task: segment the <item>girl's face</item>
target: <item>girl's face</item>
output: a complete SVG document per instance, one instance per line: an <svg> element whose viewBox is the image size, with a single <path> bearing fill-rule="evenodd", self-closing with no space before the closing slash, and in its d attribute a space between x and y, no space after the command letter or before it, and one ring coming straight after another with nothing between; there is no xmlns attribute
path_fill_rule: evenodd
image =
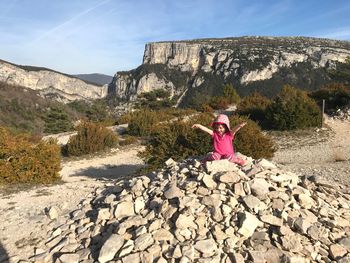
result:
<svg viewBox="0 0 350 263"><path fill-rule="evenodd" d="M214 126L214 130L220 134L221 135L223 135L226 131L226 126L223 124L217 124Z"/></svg>

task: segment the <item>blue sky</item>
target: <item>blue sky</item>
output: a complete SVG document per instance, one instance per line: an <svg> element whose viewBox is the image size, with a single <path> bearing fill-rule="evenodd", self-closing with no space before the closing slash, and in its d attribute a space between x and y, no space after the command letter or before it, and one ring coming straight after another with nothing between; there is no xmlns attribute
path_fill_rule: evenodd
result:
<svg viewBox="0 0 350 263"><path fill-rule="evenodd" d="M310 36L346 40L350 40L350 0L197 0L62 0L0 0L0 58L16 64L46 67L69 74L82 73L102 73L112 75L121 70L130 70L141 64L144 50L144 46L146 42L181 40L201 38L213 38L257 35L262 36Z"/></svg>

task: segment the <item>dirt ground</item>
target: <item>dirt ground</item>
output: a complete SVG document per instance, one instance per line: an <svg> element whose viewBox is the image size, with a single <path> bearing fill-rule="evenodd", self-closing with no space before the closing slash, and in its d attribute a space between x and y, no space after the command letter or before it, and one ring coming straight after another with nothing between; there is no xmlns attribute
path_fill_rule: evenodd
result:
<svg viewBox="0 0 350 263"><path fill-rule="evenodd" d="M61 173L63 183L51 186L43 186L15 192L11 194L0 190L0 255L7 255L11 258L10 262L16 262L21 259L25 259L32 255L35 247L41 244L46 238L47 232L52 223L45 214L45 208L56 206L61 215L75 209L81 201L90 196L96 187L107 186L116 179L133 173L143 166L143 162L137 155L140 145L124 149L113 149L110 153L95 157L63 161ZM306 175L317 175L350 186L350 180L349 176L350 170L350 122L326 118L327 128L304 133L294 133L287 136L283 134L275 135L275 140L279 148L272 160L282 168Z"/></svg>

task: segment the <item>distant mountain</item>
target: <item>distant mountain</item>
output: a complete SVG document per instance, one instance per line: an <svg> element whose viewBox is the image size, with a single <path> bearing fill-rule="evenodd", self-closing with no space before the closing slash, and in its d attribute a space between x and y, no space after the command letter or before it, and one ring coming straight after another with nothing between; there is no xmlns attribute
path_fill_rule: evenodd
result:
<svg viewBox="0 0 350 263"><path fill-rule="evenodd" d="M106 96L108 87L101 85L93 84L71 75L55 71L51 69L40 67L19 65L2 60L0 60L0 81L9 84L16 85L38 91L42 97L49 98L66 103L67 102L77 100L90 100L102 98Z"/></svg>
<svg viewBox="0 0 350 263"><path fill-rule="evenodd" d="M93 74L78 74L72 75L82 80L99 85L103 85L108 84L112 81L113 77L108 75L96 73L91 73Z"/></svg>

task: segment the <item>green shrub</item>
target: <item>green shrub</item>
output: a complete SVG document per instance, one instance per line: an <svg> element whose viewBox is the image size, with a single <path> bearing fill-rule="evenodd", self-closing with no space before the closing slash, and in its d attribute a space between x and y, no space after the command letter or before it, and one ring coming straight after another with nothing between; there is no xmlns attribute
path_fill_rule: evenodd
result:
<svg viewBox="0 0 350 263"><path fill-rule="evenodd" d="M45 122L44 132L48 134L50 133L52 134L69 131L73 129L73 125L71 120L69 116L63 107L56 106L56 107L49 108L43 118Z"/></svg>
<svg viewBox="0 0 350 263"><path fill-rule="evenodd" d="M320 107L322 104L322 100L325 100L325 112L330 113L342 108L349 107L350 105L350 87L340 83L333 83L328 85L327 85L319 90L315 91L311 93L311 97L316 100L317 103Z"/></svg>
<svg viewBox="0 0 350 263"><path fill-rule="evenodd" d="M238 104L241 99L236 90L233 86L232 84L225 84L223 88L223 97L227 99L229 104Z"/></svg>
<svg viewBox="0 0 350 263"><path fill-rule="evenodd" d="M229 104L229 100L226 98L222 96L214 96L216 97L212 97L209 102L209 106L213 109L218 110L222 110L227 109Z"/></svg>
<svg viewBox="0 0 350 263"><path fill-rule="evenodd" d="M12 135L7 129L0 127L0 184L27 183L51 183L60 179L59 172L61 168L60 165L60 148L55 140L45 141L33 142L33 138L29 135L25 134Z"/></svg>
<svg viewBox="0 0 350 263"><path fill-rule="evenodd" d="M243 116L234 115L230 117L230 123L232 128L239 124L243 122L247 122L247 124L237 132L235 137L234 144L235 150L244 154L245 155L250 156L255 159L264 158L269 158L273 157L274 153L276 150L272 138L268 135L264 134L261 129L257 123Z"/></svg>
<svg viewBox="0 0 350 263"><path fill-rule="evenodd" d="M289 86L285 86L282 90L269 106L266 109L266 125L270 128L277 130L288 130L301 129L318 126L321 122L321 112L315 101L308 96L306 92Z"/></svg>
<svg viewBox="0 0 350 263"><path fill-rule="evenodd" d="M79 156L85 154L94 153L117 145L118 140L116 134L112 131L99 124L94 123L90 122L84 122L77 127L77 135L71 136L66 146L66 154L68 155Z"/></svg>
<svg viewBox="0 0 350 263"><path fill-rule="evenodd" d="M180 118L183 116L191 114L195 111L191 110L170 108L166 108L168 109L156 110L145 109L132 112L120 117L117 123L129 123L127 131L129 135L138 136L149 136L153 130L156 124L160 122L168 121L172 120L176 118Z"/></svg>
<svg viewBox="0 0 350 263"><path fill-rule="evenodd" d="M264 121L265 117L265 111L267 107L271 104L271 100L257 92L255 92L243 98L239 103L237 107L237 112L240 116L241 115L249 116L249 118L256 122L261 123Z"/></svg>
<svg viewBox="0 0 350 263"><path fill-rule="evenodd" d="M150 110L147 109L145 110L136 111L132 113L129 121L127 133L134 136L148 136L151 132L154 127L160 120L159 116L158 116L157 112Z"/></svg>
<svg viewBox="0 0 350 263"><path fill-rule="evenodd" d="M146 144L146 150L140 153L141 158L149 165L151 169L160 167L164 162L171 157L175 160L180 160L189 156L202 155L211 150L211 137L197 129L193 129L191 128L194 123L201 123L204 125L209 126L214 117L210 114L203 114L205 113L197 115L187 122L182 120L175 121L170 123L166 123L158 124L152 133L150 139Z"/></svg>
<svg viewBox="0 0 350 263"><path fill-rule="evenodd" d="M213 114L203 113L195 116L187 121L181 120L167 124L163 123L158 125L152 134L150 139L146 144L146 149L139 154L152 169L159 167L169 158L176 160L181 160L190 156L197 156L204 155L212 150L211 136L200 130L191 128L193 124L200 123L205 126L209 127L213 119ZM230 117L233 125L246 121L249 123L237 134L237 139L235 142L236 148L242 153L257 158L268 158L272 156L275 150L272 141L269 136L263 135L258 125L252 121L245 118L237 117Z"/></svg>

